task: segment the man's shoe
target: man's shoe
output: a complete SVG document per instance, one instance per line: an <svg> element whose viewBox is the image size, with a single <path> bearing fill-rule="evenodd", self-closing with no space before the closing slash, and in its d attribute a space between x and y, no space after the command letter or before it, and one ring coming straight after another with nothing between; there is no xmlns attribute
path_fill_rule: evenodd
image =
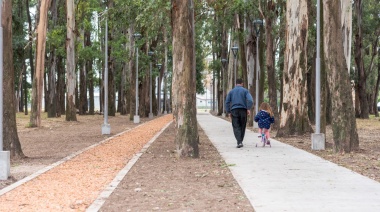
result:
<svg viewBox="0 0 380 212"><path fill-rule="evenodd" d="M237 145L237 148L239 148L243 147L243 144L241 143Z"/></svg>

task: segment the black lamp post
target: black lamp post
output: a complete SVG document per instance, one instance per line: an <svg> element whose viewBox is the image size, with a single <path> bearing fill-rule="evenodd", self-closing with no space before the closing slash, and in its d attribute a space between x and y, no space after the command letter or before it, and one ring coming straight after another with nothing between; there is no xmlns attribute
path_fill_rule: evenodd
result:
<svg viewBox="0 0 380 212"><path fill-rule="evenodd" d="M223 78L222 76L223 81L222 84L223 98L222 105L223 103L223 108L222 117L225 117L225 103L224 105L225 99L225 84L224 80L225 81L224 77L225 67L228 61L226 61L228 60L223 58L221 59L222 65L222 74Z"/></svg>
<svg viewBox="0 0 380 212"><path fill-rule="evenodd" d="M234 68L234 79L233 84L236 83L236 78L237 80L236 76L237 62L237 56L239 48L237 46L233 46L231 49L233 52L234 57L235 61Z"/></svg>

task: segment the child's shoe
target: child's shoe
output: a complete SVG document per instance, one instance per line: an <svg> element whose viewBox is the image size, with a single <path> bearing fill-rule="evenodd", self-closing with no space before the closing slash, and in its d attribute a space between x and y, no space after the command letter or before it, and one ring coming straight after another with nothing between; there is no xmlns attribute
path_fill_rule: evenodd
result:
<svg viewBox="0 0 380 212"><path fill-rule="evenodd" d="M269 145L270 145L270 140L267 140L266 144Z"/></svg>

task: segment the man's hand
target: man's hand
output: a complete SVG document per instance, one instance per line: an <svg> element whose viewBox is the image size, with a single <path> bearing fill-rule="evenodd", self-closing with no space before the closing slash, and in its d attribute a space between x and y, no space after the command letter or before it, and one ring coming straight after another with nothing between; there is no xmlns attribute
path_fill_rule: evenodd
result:
<svg viewBox="0 0 380 212"><path fill-rule="evenodd" d="M250 115L250 110L247 110L247 115Z"/></svg>

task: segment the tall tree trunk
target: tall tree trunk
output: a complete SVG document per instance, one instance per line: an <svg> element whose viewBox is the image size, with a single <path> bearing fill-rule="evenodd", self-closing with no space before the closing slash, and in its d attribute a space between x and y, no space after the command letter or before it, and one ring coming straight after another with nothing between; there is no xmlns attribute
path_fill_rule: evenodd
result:
<svg viewBox="0 0 380 212"><path fill-rule="evenodd" d="M50 60L49 62L50 66L48 78L48 116L49 118L56 117L57 115L57 97L56 82L57 56L56 54L55 47L53 47L50 52L49 58ZM56 26L58 18L58 6L59 0L52 0L52 8L51 6L52 20L53 21L52 28Z"/></svg>
<svg viewBox="0 0 380 212"><path fill-rule="evenodd" d="M168 29L164 28L164 41L165 45L164 56L164 67L163 72L164 70L163 77L163 87L164 91L163 104L164 114L168 111L167 96L167 91L168 91L167 87L167 83L168 65L168 39L167 30Z"/></svg>
<svg viewBox="0 0 380 212"><path fill-rule="evenodd" d="M239 51L241 63L241 75L238 74L238 70L237 73L237 78L239 78L243 79L244 85L248 85L247 67L246 52L246 46L244 38L245 29L244 26L244 18L241 17L243 16L242 14L238 14L239 26L238 24L239 38Z"/></svg>
<svg viewBox="0 0 380 212"><path fill-rule="evenodd" d="M305 0L297 1L299 0L288 0L287 5L286 17L287 23L286 38L285 59L284 57L285 65L283 75L284 86L283 93L283 109L281 113L280 128L278 131L277 136L282 137L292 135L300 135L312 132L312 129L308 118L307 105L307 94L306 96L307 88L306 83L307 61L307 46L308 24L308 14L307 1Z"/></svg>
<svg viewBox="0 0 380 212"><path fill-rule="evenodd" d="M4 1L2 5L0 5L2 11L1 24L3 28L3 89L3 95L1 98L3 98L3 146L4 150L10 151L11 158L20 158L24 156L18 136L17 132L16 117L15 109L14 82L13 54L12 37L12 1Z"/></svg>
<svg viewBox="0 0 380 212"><path fill-rule="evenodd" d="M374 107L375 112L375 116L378 117L379 117L379 113L377 107L377 101L379 92L380 84L380 49L378 49L377 56L378 63L377 65L378 71L377 76L377 80L375 90L374 99L375 99L373 107Z"/></svg>
<svg viewBox="0 0 380 212"><path fill-rule="evenodd" d="M34 33L32 28L32 21L29 8L30 8L29 4L29 0L26 0L26 10L28 22L28 37L29 43L28 47L29 53L29 57L31 77L31 81L33 82L34 76L34 71L35 73L34 66L34 62L33 47L32 42L33 44L33 33ZM26 111L26 116L28 113L26 109Z"/></svg>
<svg viewBox="0 0 380 212"><path fill-rule="evenodd" d="M79 102L79 114L81 115L85 115L87 110L87 73L89 71L85 68L87 68L87 64L85 60L81 66L82 68L80 69L79 80Z"/></svg>
<svg viewBox="0 0 380 212"><path fill-rule="evenodd" d="M171 0L172 6L172 12L171 16L173 33L173 68L172 95L173 113L175 118L176 134L175 140L177 148L177 152L180 157L199 157L199 151L198 146L199 140L196 115L196 89L192 86L196 84L195 51L195 47L194 8L194 4L193 0Z"/></svg>
<svg viewBox="0 0 380 212"><path fill-rule="evenodd" d="M58 78L57 83L57 117L61 117L62 114L66 112L65 107L65 88L64 90L65 84L65 72L64 59L62 56L58 56L57 65L57 74Z"/></svg>
<svg viewBox="0 0 380 212"><path fill-rule="evenodd" d="M366 78L367 78L365 69L364 68L364 62L362 53L363 49L363 45L362 24L362 0L356 0L355 3L355 7L357 19L357 32L355 36L355 61L357 69L358 79L358 94L360 105L360 118L367 119L369 118L369 109L366 92Z"/></svg>
<svg viewBox="0 0 380 212"><path fill-rule="evenodd" d="M261 11L261 7L260 9L261 13L265 20L265 25L266 47L266 65L267 69L268 89L269 103L274 114L275 122L273 128L278 130L279 124L279 114L277 104L277 88L276 84L277 82L275 70L275 50L274 45L273 30L272 25L275 18L276 8L275 2L271 1L267 1L266 10L265 12Z"/></svg>
<svg viewBox="0 0 380 212"><path fill-rule="evenodd" d="M30 127L37 127L41 126L41 120L42 98L43 87L44 71L45 54L46 44L46 31L48 22L47 17L48 9L50 4L50 0L45 1L41 1L41 4L39 14L40 14L39 19L39 23L37 29L37 39L36 44L37 49L36 52L36 72L33 80L32 97L32 104L30 122Z"/></svg>
<svg viewBox="0 0 380 212"><path fill-rule="evenodd" d="M86 70L88 71L88 81L89 99L89 115L93 115L95 114L94 99L94 77L93 62L92 60L88 60L87 62L86 60L86 66L87 66Z"/></svg>
<svg viewBox="0 0 380 212"><path fill-rule="evenodd" d="M116 112L116 107L115 102L116 98L115 85L115 79L114 81L115 73L115 69L114 60L112 52L113 50L112 45L108 45L108 94L108 115L111 116L115 116ZM109 40L110 44L114 38L114 31L116 30L108 30L109 34L108 36ZM108 0L108 6L109 10L114 8L114 4L113 0Z"/></svg>
<svg viewBox="0 0 380 212"><path fill-rule="evenodd" d="M24 105L24 114L27 115L28 115L28 95L27 80L27 74L25 69L24 74L23 81L23 85L24 93L23 91ZM27 65L25 64L24 64L25 66Z"/></svg>
<svg viewBox="0 0 380 212"><path fill-rule="evenodd" d="M324 0L323 8L324 10L324 49L325 57L328 73L328 84L331 89L332 101L332 124L334 144L334 148L335 152L350 152L359 148L359 143L352 99L351 87L346 58L344 52L344 28L341 24L342 16L348 8L342 8L341 5L344 2L349 2L349 0Z"/></svg>
<svg viewBox="0 0 380 212"><path fill-rule="evenodd" d="M250 92L253 97L255 96L255 67L256 49L255 44L256 38L255 40L254 29L251 19L247 19L246 22L248 36L246 36L246 51L247 71L247 88ZM252 106L251 111L251 112L249 116L248 126L252 127L253 125L254 111L253 113L254 109Z"/></svg>
<svg viewBox="0 0 380 212"><path fill-rule="evenodd" d="M369 71L371 74L374 67L375 67L374 62L376 55L378 55L378 48L380 33L380 27L377 31L377 37L374 42L373 40L372 47L372 52L371 61L369 67ZM377 98L379 89L378 84L378 80L375 86L375 90L371 93L372 97L370 100L370 106L371 114L374 114L378 116L377 105Z"/></svg>
<svg viewBox="0 0 380 212"><path fill-rule="evenodd" d="M67 61L66 59L67 78L67 82L66 87L67 91L66 104L66 121L77 121L76 115L75 98L75 86L76 82L75 63L75 20L74 0L66 0L67 12L67 30L66 47Z"/></svg>
<svg viewBox="0 0 380 212"><path fill-rule="evenodd" d="M266 53L265 40L263 39L259 39L259 59L258 64L260 68L259 73L259 105L260 107L260 102L263 102L264 100L264 94L265 86L264 88L265 83L266 69L264 66L265 62L265 51Z"/></svg>
<svg viewBox="0 0 380 212"><path fill-rule="evenodd" d="M86 61L86 70L88 86L87 85L89 92L89 104L88 108L89 112L89 115L94 115L95 110L94 105L94 79L93 60L91 59L87 60ZM92 46L91 36L91 32L87 31L85 34L85 45L89 47Z"/></svg>
<svg viewBox="0 0 380 212"><path fill-rule="evenodd" d="M127 81L128 65L126 61L123 65L121 77L121 81L119 97L120 101L119 102L120 106L119 111L121 115L126 115L127 113ZM126 51L130 50L129 49L129 42L131 41L129 41L125 44L126 46ZM125 30L124 36L127 37L130 32L127 30Z"/></svg>
<svg viewBox="0 0 380 212"><path fill-rule="evenodd" d="M130 116L129 118L131 121L134 120L134 119L136 107L136 79L135 81L136 75L136 65L135 61L136 55L136 47L137 43L133 36L134 32L134 27L132 26L130 26L129 30L128 30L130 34L129 33L130 49L130 57L129 66L130 74L129 72L130 90Z"/></svg>

